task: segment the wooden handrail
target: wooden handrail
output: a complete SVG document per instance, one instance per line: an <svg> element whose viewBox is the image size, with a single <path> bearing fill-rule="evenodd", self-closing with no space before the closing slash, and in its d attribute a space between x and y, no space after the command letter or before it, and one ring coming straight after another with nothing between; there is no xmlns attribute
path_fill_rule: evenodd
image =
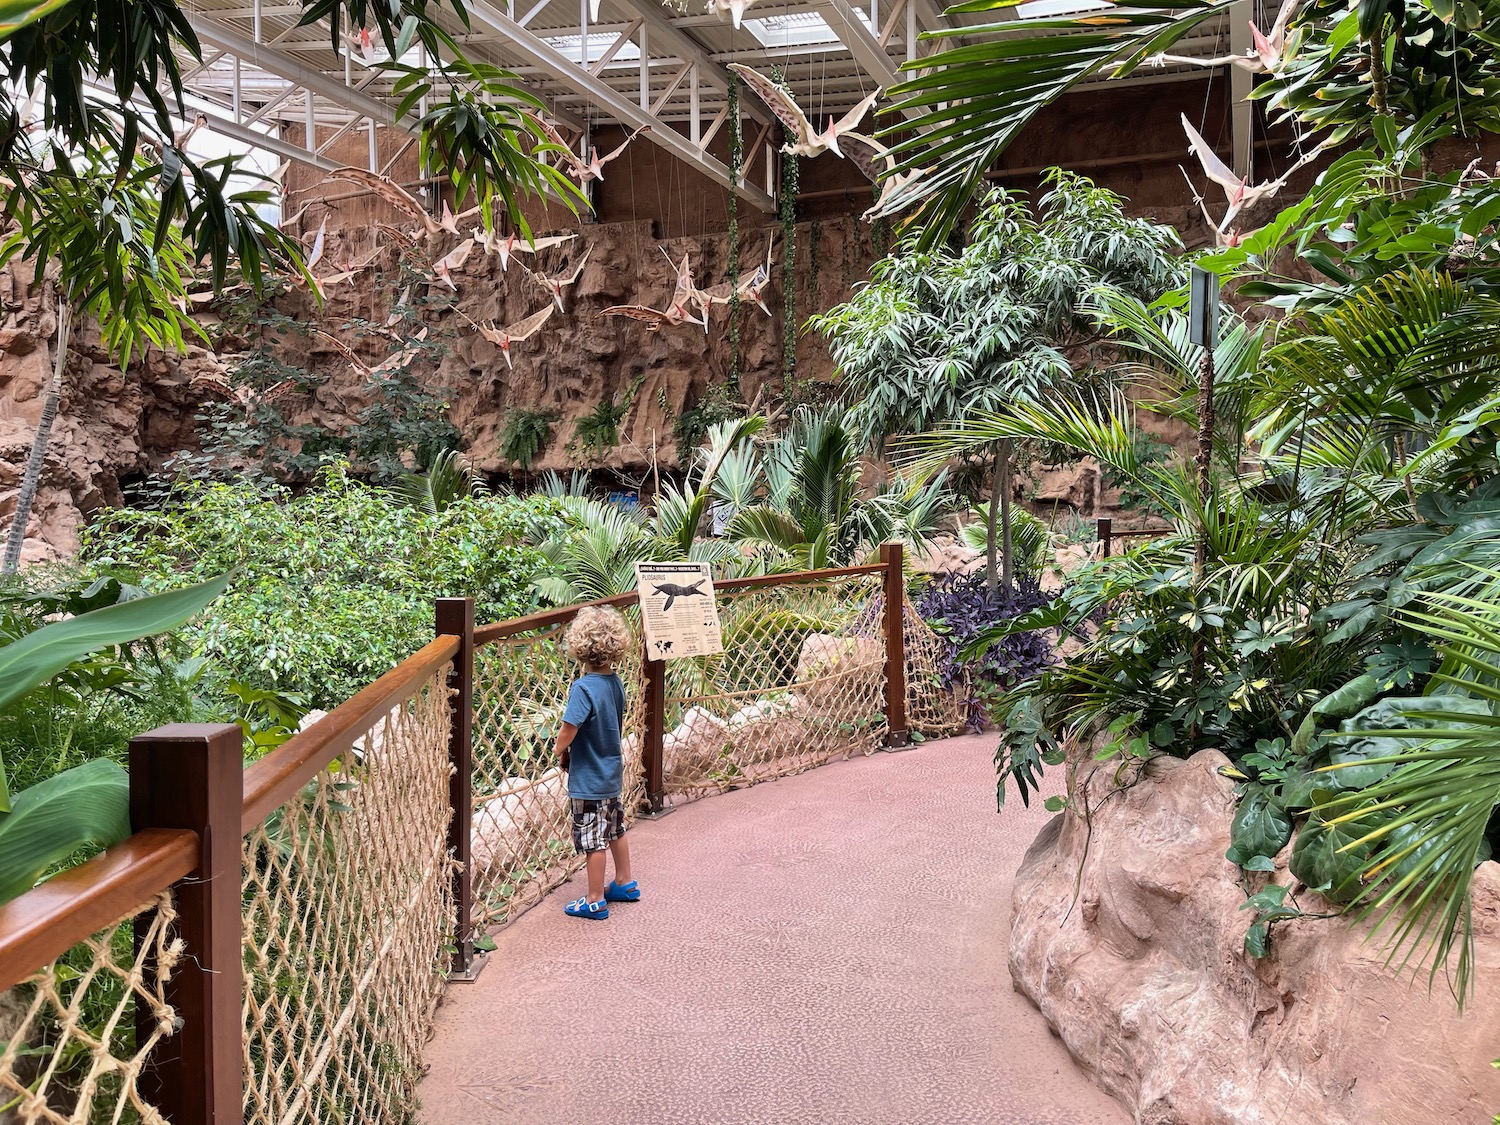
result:
<svg viewBox="0 0 1500 1125"><path fill-rule="evenodd" d="M156 895L193 871L199 862L198 834L189 830L146 829L0 906L0 993L70 950L73 946L138 910Z"/></svg>
<svg viewBox="0 0 1500 1125"><path fill-rule="evenodd" d="M729 592L757 588L769 588L794 584L800 584L881 573L887 569L883 563L847 567L784 573L745 578L729 579L713 583L715 592Z"/></svg>
<svg viewBox="0 0 1500 1125"><path fill-rule="evenodd" d="M633 591L628 593L538 612L525 616L483 626L477 627L474 634L474 644L476 649L503 639L523 633L548 628L568 622L583 608L594 606L621 607L632 604L637 596Z"/></svg>
<svg viewBox="0 0 1500 1125"><path fill-rule="evenodd" d="M506 638L567 623L583 608L598 606L617 608L635 604L638 594L631 592L539 612L522 617L478 627L474 634L474 645L478 648ZM820 570L791 572L715 581L714 593L740 591L822 581L885 572L885 564L879 563L858 566Z"/></svg>
<svg viewBox="0 0 1500 1125"><path fill-rule="evenodd" d="M245 770L241 833L248 834L332 761L347 751L396 705L410 698L416 688L459 652L461 641L457 636L446 635L438 637L325 716Z"/></svg>

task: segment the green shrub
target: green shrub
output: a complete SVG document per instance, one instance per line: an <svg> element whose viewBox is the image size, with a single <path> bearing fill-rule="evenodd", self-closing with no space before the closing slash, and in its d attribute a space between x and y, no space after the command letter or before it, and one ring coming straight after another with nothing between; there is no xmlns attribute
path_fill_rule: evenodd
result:
<svg viewBox="0 0 1500 1125"><path fill-rule="evenodd" d="M156 510L121 510L85 537L85 558L91 565L125 574L152 590L180 584L187 578L235 572L229 592L183 636L226 679L304 695L316 706L334 706L401 660L432 637L434 597L473 595L479 622L519 615L533 607L531 583L542 567L542 554L531 546L564 528L559 507L551 500L482 495L462 497L437 514L400 506L384 491L357 481L341 463L324 471L315 487L298 497L277 486L194 482L184 486L173 503Z"/></svg>

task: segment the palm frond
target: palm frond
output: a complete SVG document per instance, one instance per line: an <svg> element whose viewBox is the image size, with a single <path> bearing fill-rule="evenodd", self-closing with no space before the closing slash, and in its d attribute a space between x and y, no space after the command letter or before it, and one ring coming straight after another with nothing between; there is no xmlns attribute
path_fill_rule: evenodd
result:
<svg viewBox="0 0 1500 1125"><path fill-rule="evenodd" d="M1231 0L1167 0L1150 6L1127 3L1111 5L1107 11L1057 19L1009 20L928 33L924 39L964 36L966 44L949 51L930 54L902 68L917 75L890 90L894 111L915 115L880 134L893 139L899 174L927 171L890 195L882 210L891 215L920 204L908 223L924 249L938 246L958 222L994 161L1039 111L1084 80L1100 74L1121 75L1233 6ZM983 0L951 9L955 12L1014 10L1000 0Z"/></svg>

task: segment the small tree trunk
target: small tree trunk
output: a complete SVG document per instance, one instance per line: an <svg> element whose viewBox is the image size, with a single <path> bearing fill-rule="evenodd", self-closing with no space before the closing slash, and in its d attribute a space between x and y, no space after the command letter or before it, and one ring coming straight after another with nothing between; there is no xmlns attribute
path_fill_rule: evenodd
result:
<svg viewBox="0 0 1500 1125"><path fill-rule="evenodd" d="M1000 467L1001 459L998 445L994 456L995 460L992 472L991 495L987 514L986 557L986 588L992 592L998 588L999 569L997 544L999 540L1001 494Z"/></svg>
<svg viewBox="0 0 1500 1125"><path fill-rule="evenodd" d="M1011 506L1011 465L1013 444L1009 438L999 442L999 468L997 473L1000 495L1001 547L1002 570L1001 575L1002 588L1008 594L1012 588L1013 570L1013 546L1010 510Z"/></svg>
<svg viewBox="0 0 1500 1125"><path fill-rule="evenodd" d="M1377 114L1390 116L1388 100L1388 80L1384 59L1386 39L1384 32L1384 20L1369 42L1368 51L1372 89L1370 104Z"/></svg>
<svg viewBox="0 0 1500 1125"><path fill-rule="evenodd" d="M18 569L30 514L39 485L51 432L59 404L69 345L71 306L65 299L58 304L58 339L54 372L45 394L33 443L20 486L12 525L8 535L3 559L0 563L0 573L11 574Z"/></svg>

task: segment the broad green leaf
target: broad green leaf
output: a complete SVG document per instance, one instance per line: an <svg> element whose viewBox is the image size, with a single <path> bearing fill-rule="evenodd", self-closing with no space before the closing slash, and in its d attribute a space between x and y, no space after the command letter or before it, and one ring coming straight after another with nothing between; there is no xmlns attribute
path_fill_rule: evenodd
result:
<svg viewBox="0 0 1500 1125"><path fill-rule="evenodd" d="M105 759L96 759L60 773L17 793L10 812L0 817L0 904L28 891L48 869L87 845L107 847L130 836L128 776L122 766Z"/></svg>
<svg viewBox="0 0 1500 1125"><path fill-rule="evenodd" d="M1244 948L1249 955L1255 958L1263 958L1267 955L1268 927L1264 922L1255 922L1248 928L1244 941Z"/></svg>
<svg viewBox="0 0 1500 1125"><path fill-rule="evenodd" d="M65 6L70 0L0 0L0 40L7 38L24 27Z"/></svg>
<svg viewBox="0 0 1500 1125"><path fill-rule="evenodd" d="M74 661L99 650L175 629L204 609L228 587L228 574L201 584L150 597L124 602L47 625L0 649L0 709L47 681Z"/></svg>
<svg viewBox="0 0 1500 1125"><path fill-rule="evenodd" d="M1256 856L1274 857L1291 837L1292 826L1290 818L1278 799L1264 786L1250 785L1247 789L1231 824L1231 845L1225 857L1240 866L1247 866Z"/></svg>
<svg viewBox="0 0 1500 1125"><path fill-rule="evenodd" d="M1367 845L1344 849L1362 836L1370 827L1366 820L1331 826L1314 817L1298 832L1289 866L1291 873L1315 891L1336 902L1349 902L1359 895L1361 888L1360 874L1371 851Z"/></svg>

